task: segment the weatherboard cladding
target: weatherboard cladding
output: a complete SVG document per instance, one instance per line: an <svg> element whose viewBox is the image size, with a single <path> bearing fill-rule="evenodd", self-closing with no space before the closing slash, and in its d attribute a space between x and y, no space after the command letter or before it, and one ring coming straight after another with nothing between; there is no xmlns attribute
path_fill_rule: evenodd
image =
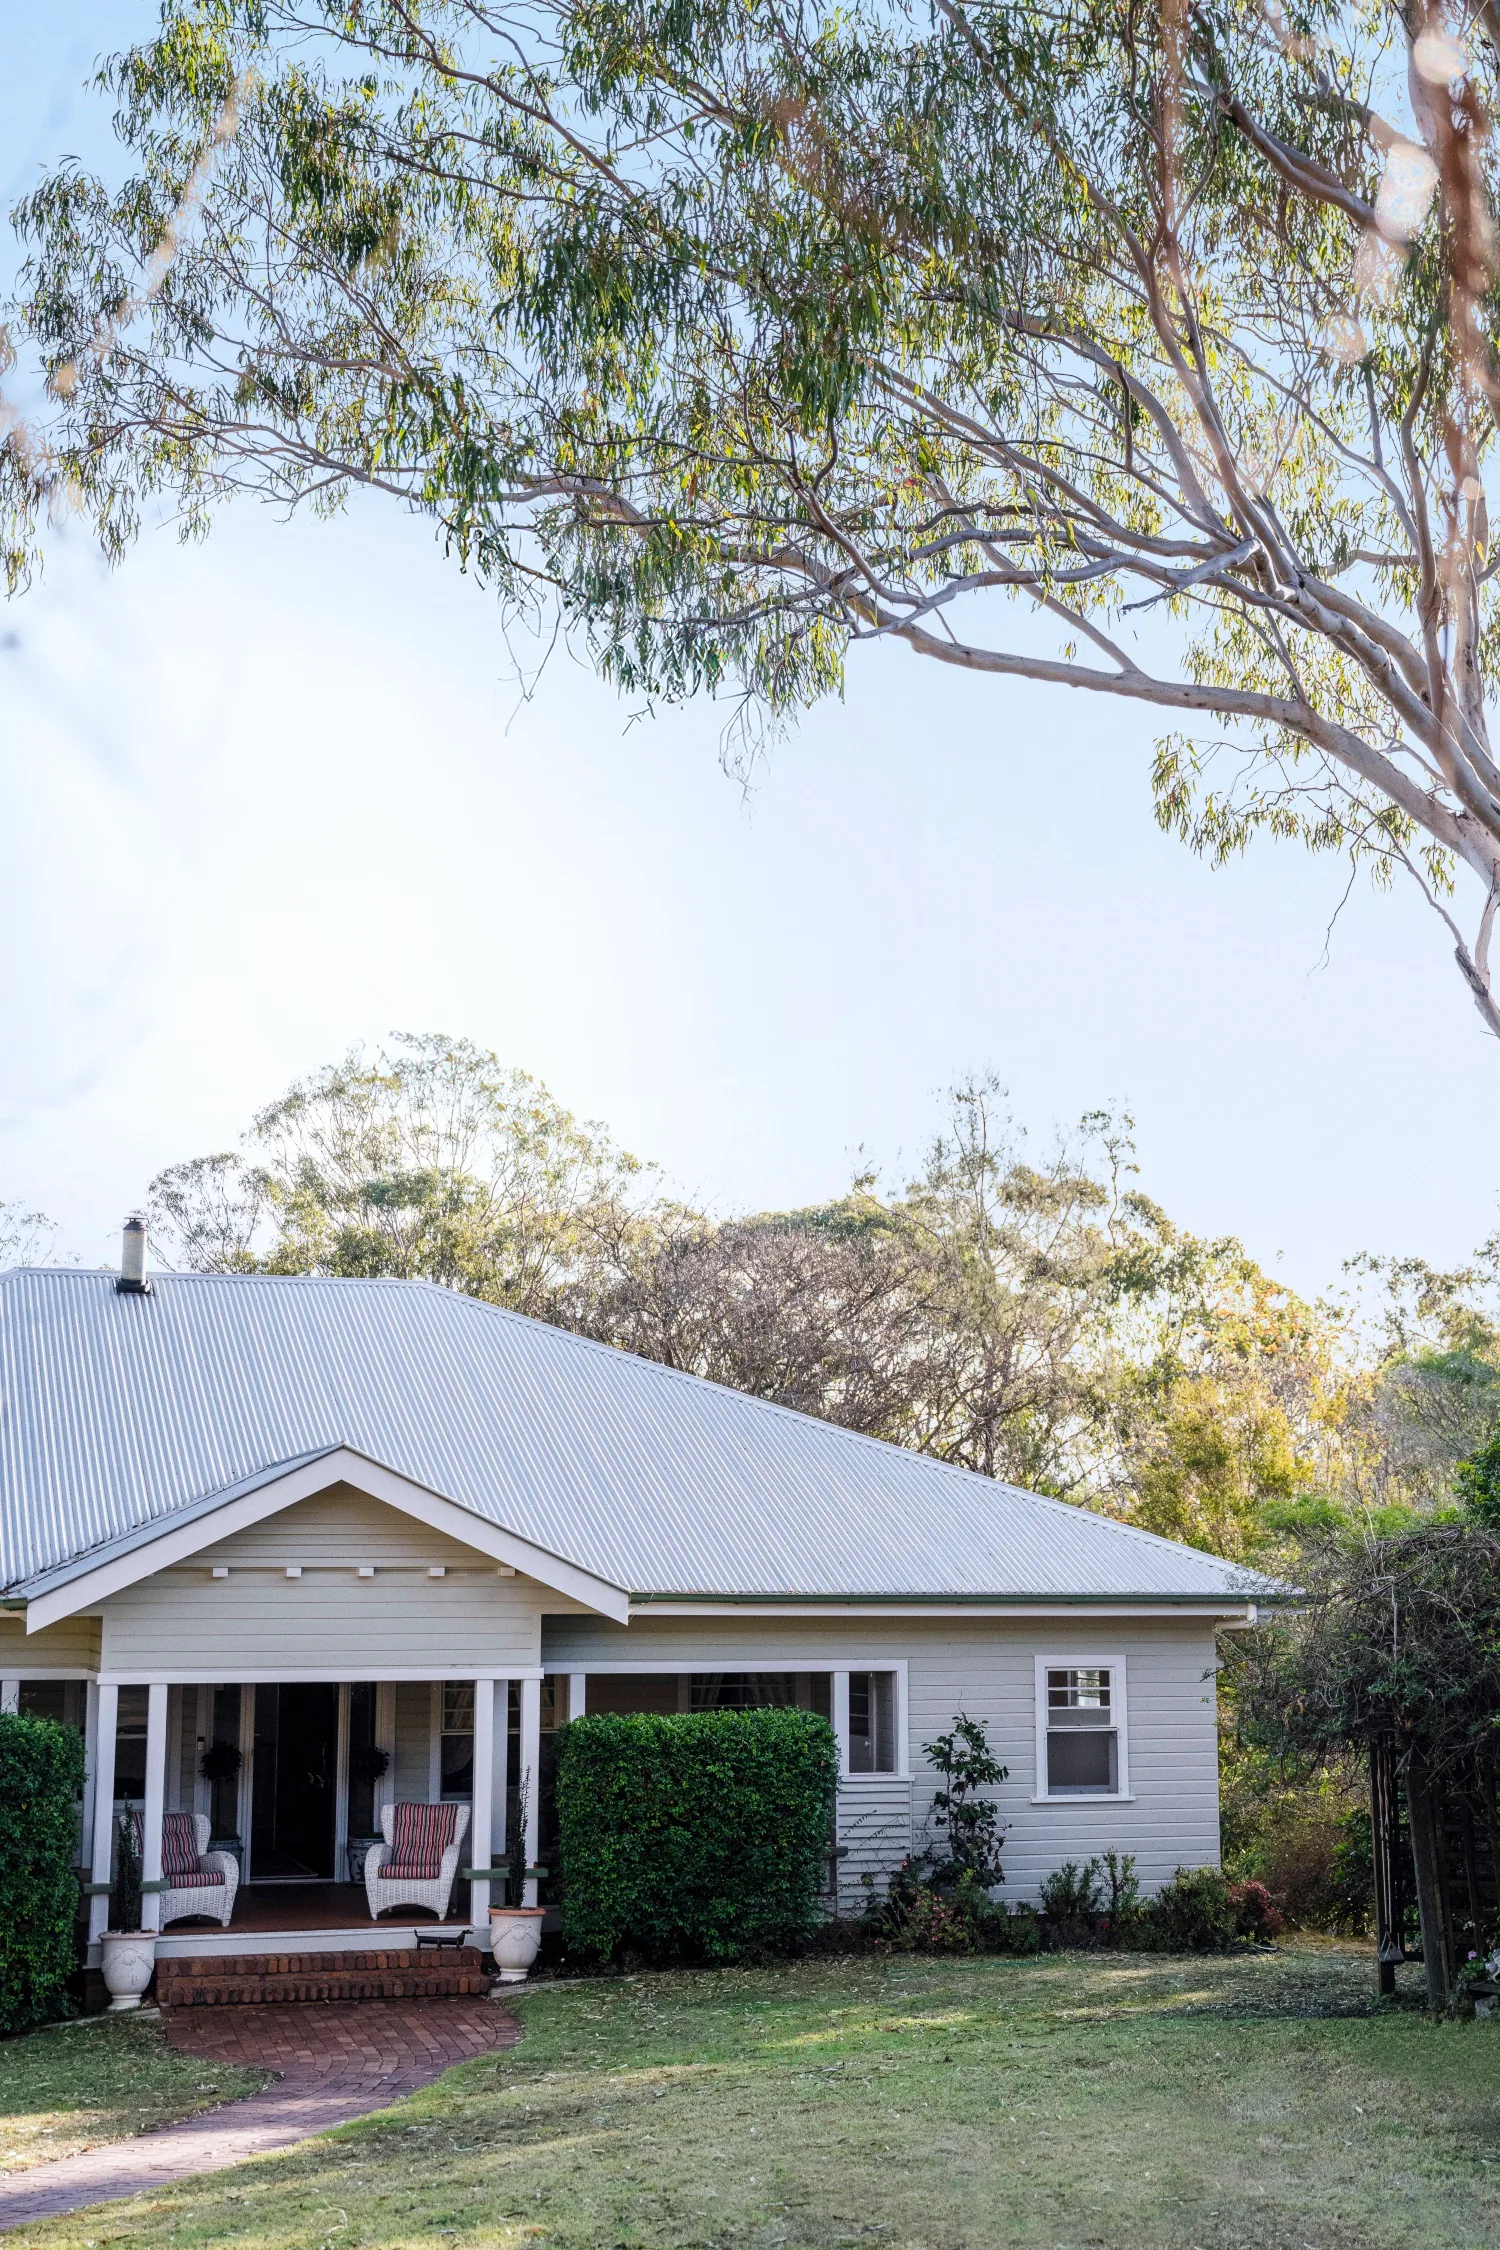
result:
<svg viewBox="0 0 1500 2250"><path fill-rule="evenodd" d="M1216 1558L767 1403L425 1283L269 1277L155 1276L150 1296L119 1294L109 1274L20 1270L0 1278L0 1585L13 1590L279 1465L344 1446L637 1595L1241 1599L1273 1589Z"/></svg>

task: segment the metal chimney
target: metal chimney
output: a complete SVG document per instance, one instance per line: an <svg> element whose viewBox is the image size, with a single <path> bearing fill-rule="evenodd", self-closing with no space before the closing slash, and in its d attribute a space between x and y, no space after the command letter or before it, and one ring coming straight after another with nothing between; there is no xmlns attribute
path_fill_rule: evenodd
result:
<svg viewBox="0 0 1500 2250"><path fill-rule="evenodd" d="M116 1284L118 1293L151 1294L151 1284L146 1274L147 1226L145 1218L139 1213L129 1215L124 1223L121 1271Z"/></svg>

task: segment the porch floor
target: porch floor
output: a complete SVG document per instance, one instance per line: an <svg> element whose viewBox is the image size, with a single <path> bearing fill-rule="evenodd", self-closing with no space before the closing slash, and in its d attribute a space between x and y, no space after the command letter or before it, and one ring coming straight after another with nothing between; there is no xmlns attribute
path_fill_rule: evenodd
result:
<svg viewBox="0 0 1500 2250"><path fill-rule="evenodd" d="M367 1895L362 1885L325 1883L251 1884L239 1887L229 1929L233 1933L343 1930L362 1927L371 1931L390 1929L392 1936L403 1927L468 1927L469 1885L455 1881L445 1923L440 1926L424 1908L406 1905L377 1923L371 1921ZM175 1921L168 1926L171 1937L187 1936L195 1931L220 1932L216 1921Z"/></svg>

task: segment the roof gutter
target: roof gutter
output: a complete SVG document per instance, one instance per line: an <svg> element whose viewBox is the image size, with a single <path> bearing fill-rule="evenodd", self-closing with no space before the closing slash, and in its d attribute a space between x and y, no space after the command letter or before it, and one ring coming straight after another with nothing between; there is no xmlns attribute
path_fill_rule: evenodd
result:
<svg viewBox="0 0 1500 2250"><path fill-rule="evenodd" d="M856 1594L830 1593L756 1593L631 1591L631 1610L691 1605L721 1608L845 1608L856 1611L874 1606L912 1608L963 1608L1098 1607L1102 1605L1145 1604L1163 1608L1223 1610L1294 1602L1300 1598L1296 1590L1268 1580L1259 1585L1202 1594L1118 1591L1087 1593L1019 1593L1015 1592L914 1594L900 1591Z"/></svg>

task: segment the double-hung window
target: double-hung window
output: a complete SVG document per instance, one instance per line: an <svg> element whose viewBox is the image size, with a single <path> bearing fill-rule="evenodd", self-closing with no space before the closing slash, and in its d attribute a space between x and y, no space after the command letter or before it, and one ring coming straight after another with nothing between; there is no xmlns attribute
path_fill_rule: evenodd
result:
<svg viewBox="0 0 1500 2250"><path fill-rule="evenodd" d="M848 1760L850 1774L895 1773L897 1769L896 1742L896 1676L890 1672L849 1672Z"/></svg>
<svg viewBox="0 0 1500 2250"><path fill-rule="evenodd" d="M441 1704L439 1742L440 1795L444 1798L467 1797L472 1794L474 1778L474 1684L470 1681L441 1683Z"/></svg>
<svg viewBox="0 0 1500 2250"><path fill-rule="evenodd" d="M120 1688L118 1697L115 1775L115 1797L131 1802L143 1802L146 1788L149 1689L145 1686L128 1686Z"/></svg>
<svg viewBox="0 0 1500 2250"><path fill-rule="evenodd" d="M1113 1797L1127 1795L1124 1664L1122 1659L1062 1660L1042 1658L1037 1661L1038 1796L1048 1798Z"/></svg>

